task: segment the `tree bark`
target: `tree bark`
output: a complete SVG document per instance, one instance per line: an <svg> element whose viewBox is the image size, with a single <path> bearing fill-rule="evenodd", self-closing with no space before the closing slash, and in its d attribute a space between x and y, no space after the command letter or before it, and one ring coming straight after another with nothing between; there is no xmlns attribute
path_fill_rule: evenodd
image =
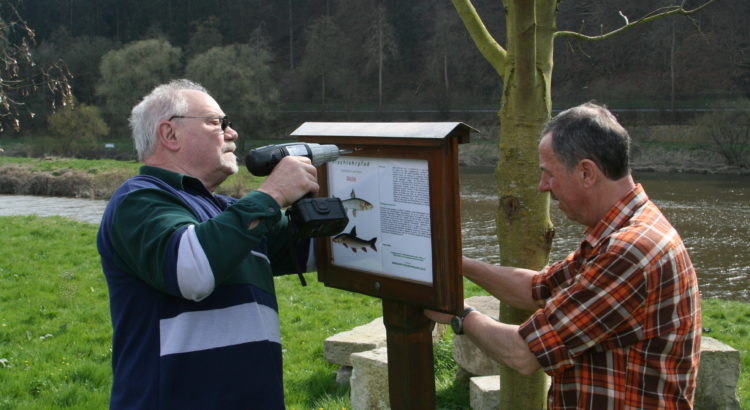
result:
<svg viewBox="0 0 750 410"><path fill-rule="evenodd" d="M551 114L552 41L555 28L556 0L505 0L507 31L507 51L497 44L487 31L469 0L452 0L475 42L482 53L499 73L504 85L499 116L500 122L499 157L496 172L497 192L499 200L496 222L501 264L538 270L547 264L553 230L549 216L549 196L538 192L539 172L537 146L541 130ZM523 376L506 366L501 364L500 373L501 381L500 408L525 409L538 409L546 407L545 373L539 371L530 376ZM517 324L527 319L531 313L503 305L500 314L501 322Z"/></svg>
<svg viewBox="0 0 750 410"><path fill-rule="evenodd" d="M294 70L294 36L293 15L292 0L288 0L288 6L289 14L288 12L289 30L289 64L290 70Z"/></svg>

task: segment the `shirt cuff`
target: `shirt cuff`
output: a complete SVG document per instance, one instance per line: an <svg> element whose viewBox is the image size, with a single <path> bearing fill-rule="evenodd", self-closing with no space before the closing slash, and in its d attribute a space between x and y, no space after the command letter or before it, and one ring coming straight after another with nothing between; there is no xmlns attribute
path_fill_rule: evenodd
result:
<svg viewBox="0 0 750 410"><path fill-rule="evenodd" d="M537 307L544 308L546 304L546 300L549 295L549 291L546 283L544 279L549 267L545 267L540 273L532 277L531 290L531 296Z"/></svg>
<svg viewBox="0 0 750 410"><path fill-rule="evenodd" d="M544 371L550 375L561 372L574 364L573 359L559 334L551 325L546 318L544 310L540 309L533 314L529 319L519 326L518 331L519 335L525 340L532 354L534 354Z"/></svg>
<svg viewBox="0 0 750 410"><path fill-rule="evenodd" d="M268 229L280 219L281 211L277 202L269 195L260 191L255 190L249 192L232 206L243 213L246 219L244 222L248 223L256 219L260 219L260 221L266 224Z"/></svg>

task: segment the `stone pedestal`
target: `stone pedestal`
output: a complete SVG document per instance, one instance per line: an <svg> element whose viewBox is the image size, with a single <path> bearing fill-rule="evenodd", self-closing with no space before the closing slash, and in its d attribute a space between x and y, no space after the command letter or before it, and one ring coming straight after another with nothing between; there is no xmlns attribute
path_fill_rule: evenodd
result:
<svg viewBox="0 0 750 410"><path fill-rule="evenodd" d="M351 379L351 395L350 395L352 410L390 409L388 377L387 347L383 347L373 350L351 354L351 361L353 369Z"/></svg>
<svg viewBox="0 0 750 410"><path fill-rule="evenodd" d="M713 409L730 410L740 409L739 400L736 392L740 369L740 356L737 350L711 337L703 336L701 340L701 360L699 368L695 404L695 408L705 410Z"/></svg>
<svg viewBox="0 0 750 410"><path fill-rule="evenodd" d="M498 409L500 404L500 378L498 374L493 376L480 376L471 378L469 383L470 391L470 406L472 410Z"/></svg>
<svg viewBox="0 0 750 410"><path fill-rule="evenodd" d="M453 355L456 362L462 369L474 376L482 376L497 375L499 371L499 363L486 355L467 337L463 335L455 335L454 340ZM466 302L484 314L498 320L499 316L499 301L495 298L491 296L479 296L466 299Z"/></svg>
<svg viewBox="0 0 750 410"><path fill-rule="evenodd" d="M376 349L387 345L387 337L385 328L382 317L378 317L369 323L354 328L350 330L339 333L329 337L324 342L324 357L328 362L345 366L351 366L350 355L353 353ZM446 326L442 324L437 324L433 330L432 335L434 341L441 339L445 331Z"/></svg>
<svg viewBox="0 0 750 410"><path fill-rule="evenodd" d="M491 376L482 376L472 377L469 382L470 390L470 408L473 410L495 410L499 408L500 404L500 392L501 384L499 375L493 375ZM548 376L546 379L546 387L548 390L551 380Z"/></svg>
<svg viewBox="0 0 750 410"><path fill-rule="evenodd" d="M337 334L329 337L324 341L324 356L328 362L338 364L344 366L351 366L350 356L353 353L371 350L386 346L386 333L382 317L378 317L369 323Z"/></svg>

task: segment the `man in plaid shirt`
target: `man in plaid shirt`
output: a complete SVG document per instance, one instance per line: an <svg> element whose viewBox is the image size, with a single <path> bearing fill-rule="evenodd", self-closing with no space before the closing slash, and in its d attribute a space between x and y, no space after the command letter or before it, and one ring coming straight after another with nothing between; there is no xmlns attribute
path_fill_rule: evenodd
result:
<svg viewBox="0 0 750 410"><path fill-rule="evenodd" d="M540 367L553 378L548 397L549 409L597 409L692 408L698 371L701 323L698 286L692 263L679 235L631 176L628 163L629 135L605 107L590 102L559 113L543 130L539 148L541 172L540 191L550 193L566 216L586 227L581 245L564 260L555 263L538 272L525 269L491 265L464 257L463 275L514 307L537 311L520 326L501 323L468 307L459 318L429 311L427 315L434 320L446 323L451 320L456 333L464 333L487 353L523 374L530 374Z"/></svg>

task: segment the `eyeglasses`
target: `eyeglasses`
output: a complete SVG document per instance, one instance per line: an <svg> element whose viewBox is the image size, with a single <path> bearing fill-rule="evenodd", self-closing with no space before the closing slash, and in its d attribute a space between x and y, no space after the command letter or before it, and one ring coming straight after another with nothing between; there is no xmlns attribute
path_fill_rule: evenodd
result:
<svg viewBox="0 0 750 410"><path fill-rule="evenodd" d="M222 131L225 131L227 127L231 127L232 125L231 121L229 121L228 116L219 117L217 116L189 116L175 115L170 117L168 121L170 121L176 118L188 118L211 119L216 119L221 121L220 124Z"/></svg>

